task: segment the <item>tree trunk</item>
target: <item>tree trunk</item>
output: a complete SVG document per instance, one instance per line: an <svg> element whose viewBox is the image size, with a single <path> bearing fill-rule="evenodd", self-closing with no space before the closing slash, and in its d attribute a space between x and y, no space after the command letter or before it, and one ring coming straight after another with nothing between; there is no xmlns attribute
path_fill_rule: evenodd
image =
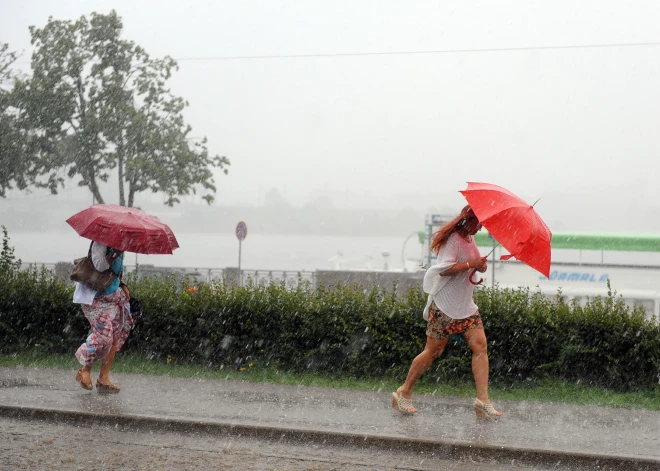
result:
<svg viewBox="0 0 660 471"><path fill-rule="evenodd" d="M88 187L93 194L95 204L105 204L103 199L101 195L97 184L94 177L93 177L89 180L90 182L88 186Z"/></svg>
<svg viewBox="0 0 660 471"><path fill-rule="evenodd" d="M118 145L117 146L118 172L119 198L119 203L121 206L125 206L124 181L124 161L123 146L121 142L122 136ZM133 207L130 203L128 207Z"/></svg>
<svg viewBox="0 0 660 471"><path fill-rule="evenodd" d="M93 194L94 203L104 204L104 201L101 195L97 184L95 178L93 166L93 157L89 155L89 151L86 147L83 151L84 151L86 155L89 168L89 175L84 179L89 182L87 186ZM81 76L79 75L76 81L79 100L80 122L80 128L84 129L86 125L86 102L84 94L84 89Z"/></svg>
<svg viewBox="0 0 660 471"><path fill-rule="evenodd" d="M128 207L133 207L134 201L135 191L133 182L129 182L128 199Z"/></svg>

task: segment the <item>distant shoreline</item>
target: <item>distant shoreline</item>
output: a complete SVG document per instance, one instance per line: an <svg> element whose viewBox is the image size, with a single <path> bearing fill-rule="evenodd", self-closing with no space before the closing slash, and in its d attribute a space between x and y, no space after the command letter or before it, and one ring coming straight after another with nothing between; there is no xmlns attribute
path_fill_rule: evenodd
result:
<svg viewBox="0 0 660 471"><path fill-rule="evenodd" d="M411 210L345 210L329 208L261 207L233 207L188 205L171 208L151 205L142 209L156 215L171 227L174 232L228 234L233 234L238 221L245 221L248 226L248 233L255 233L275 235L321 235L369 237L380 236L405 237L413 231L424 230L424 215ZM77 211L70 206L56 206L54 207L0 207L0 225L5 225L11 233L40 232L64 232L69 230L65 220Z"/></svg>

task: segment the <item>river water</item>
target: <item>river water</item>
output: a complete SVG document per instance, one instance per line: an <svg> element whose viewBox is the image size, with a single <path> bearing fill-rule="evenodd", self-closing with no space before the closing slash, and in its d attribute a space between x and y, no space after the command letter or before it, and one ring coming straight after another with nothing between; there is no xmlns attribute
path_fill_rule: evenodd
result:
<svg viewBox="0 0 660 471"><path fill-rule="evenodd" d="M241 267L247 269L282 270L313 270L334 268L330 259L341 253L341 260L346 265L369 267L376 269L383 269L386 261L382 254L386 250L390 255L387 259L389 269L398 269L402 267L401 254L404 243L406 257L421 258L421 246L417 240L410 239L407 243L404 237L354 237L338 236L257 234L248 236L241 246ZM233 233L194 233L178 232L176 236L180 246L172 255L137 255L139 264L149 264L168 267L221 268L238 266L239 242ZM89 241L73 233L57 232L10 232L10 246L14 247L16 256L24 262L53 263L72 260L85 255L89 247ZM135 264L135 254L127 254L125 264Z"/></svg>
<svg viewBox="0 0 660 471"><path fill-rule="evenodd" d="M422 247L416 237L408 239L404 237L367 237L271 234L252 234L241 244L241 267L245 269L266 270L303 270L314 271L319 269L350 268L384 269L386 264L388 269L399 270L403 268L403 258L407 259L406 265L409 270L414 269L422 254ZM165 267L214 268L237 267L239 260L239 243L234 233L206 233L178 232L176 236L180 246L172 255L140 255L128 254L125 261L128 266L136 263ZM10 246L14 247L16 257L27 263L53 263L72 260L85 255L90 241L68 232L55 231L51 232L10 232ZM553 250L553 262L600 263L660 266L660 253L604 252L565 250ZM482 254L487 254L491 250L481 247ZM390 253L387 258L383 257L384 252ZM402 258L402 250L406 251Z"/></svg>

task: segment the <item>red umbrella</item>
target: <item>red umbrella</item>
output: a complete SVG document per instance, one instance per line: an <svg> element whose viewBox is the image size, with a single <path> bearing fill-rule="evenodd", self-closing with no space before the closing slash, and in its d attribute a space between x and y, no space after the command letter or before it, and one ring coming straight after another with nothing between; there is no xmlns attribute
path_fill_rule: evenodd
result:
<svg viewBox="0 0 660 471"><path fill-rule="evenodd" d="M81 236L119 250L144 254L172 254L173 250L179 247L178 243L171 229L156 217L149 215L138 209L109 204L96 204L70 217L66 222Z"/></svg>
<svg viewBox="0 0 660 471"><path fill-rule="evenodd" d="M482 183L469 182L466 190L461 191L480 222L499 243L511 253L500 257L503 261L514 257L548 277L550 272L551 254L551 243L552 233L532 206L509 191L497 185Z"/></svg>

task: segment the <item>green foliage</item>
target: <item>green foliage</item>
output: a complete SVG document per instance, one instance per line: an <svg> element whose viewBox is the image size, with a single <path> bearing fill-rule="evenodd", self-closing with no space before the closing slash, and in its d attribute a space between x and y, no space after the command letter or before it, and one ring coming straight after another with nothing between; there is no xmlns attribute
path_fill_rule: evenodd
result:
<svg viewBox="0 0 660 471"><path fill-rule="evenodd" d="M128 339L125 350L167 363L199 363L216 370L256 371L274 368L284 371L362 378L404 377L413 358L423 349L425 325L421 313L426 298L416 289L401 299L389 289L362 290L356 287L337 286L313 288L305 283L292 290L283 284L232 286L219 283L194 285L194 280L185 280L181 285L174 279L138 279L130 275L127 281L133 294L143 304L143 318ZM616 294L590 301L584 306L566 303L560 296L551 300L528 290L479 289L475 295L489 340L492 382L501 387L548 380L602 387L620 391L648 390L656 387L660 373L660 327L655 320L646 320L639 309L629 310ZM46 272L29 271L4 274L0 280L0 349L9 352L36 345L53 352L74 351L86 335L88 327L79 307L71 303L72 289ZM425 374L424 383L471 381L471 353L461 338L451 339L446 351Z"/></svg>
<svg viewBox="0 0 660 471"><path fill-rule="evenodd" d="M0 272L11 272L15 270L18 270L21 264L21 260L16 258L14 254L14 248L9 245L10 240L7 229L3 224L2 226L3 238L2 245L2 249L0 252Z"/></svg>
<svg viewBox="0 0 660 471"><path fill-rule="evenodd" d="M0 42L0 197L5 197L7 190L16 187L22 190L27 188L28 184L26 177L29 166L25 158L25 150L18 117L16 112L14 96L11 91L16 74L12 67L18 56L15 52L10 51L8 44Z"/></svg>
<svg viewBox="0 0 660 471"><path fill-rule="evenodd" d="M660 327L655 319L646 321L643 308L628 309L622 298L611 292L607 297L597 297L582 306L577 303L566 303L559 292L555 300L547 299L537 292L532 294L527 289L515 290L488 289L478 291L477 301L482 312L489 313L488 332L492 374L499 379L512 380L527 380L547 376L622 390L633 390L658 383L660 376Z"/></svg>
<svg viewBox="0 0 660 471"><path fill-rule="evenodd" d="M52 272L46 269L30 269L23 271L11 271L0 273L0 351L4 352L18 350L36 348L48 352L60 353L75 350L84 338L89 328L89 324L80 314L80 308L72 303L72 290L67 284L55 277Z"/></svg>
<svg viewBox="0 0 660 471"><path fill-rule="evenodd" d="M78 178L78 186L88 187L99 204L104 202L98 183L108 181L111 172L117 172L119 204L133 206L136 193L147 191L164 193L170 206L180 201L178 196L197 192L200 187L206 200L212 203L215 190L212 168L226 169L230 162L225 157L209 156L205 139L197 140L188 137L192 129L185 122L182 114L188 102L170 93L167 83L178 64L172 58L154 59L132 41L122 38L123 25L120 17L113 11L106 15L93 13L90 18L83 16L75 21L49 19L44 28L30 27L31 42L34 47L31 63L32 72L29 78L16 81L12 94L21 130L20 138L31 151L25 153L26 166L17 173L31 185L48 188L55 194L65 185L65 174L69 179Z"/></svg>

